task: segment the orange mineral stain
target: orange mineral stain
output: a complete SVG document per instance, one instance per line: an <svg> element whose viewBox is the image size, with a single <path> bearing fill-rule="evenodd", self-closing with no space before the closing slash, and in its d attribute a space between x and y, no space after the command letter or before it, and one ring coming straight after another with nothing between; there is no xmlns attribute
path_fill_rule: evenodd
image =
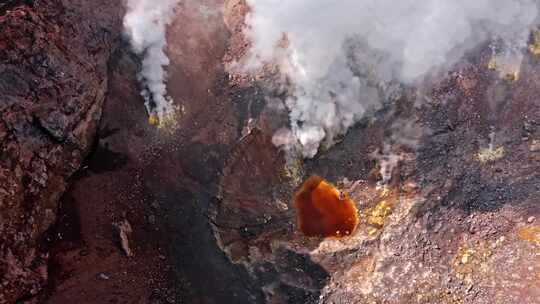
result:
<svg viewBox="0 0 540 304"><path fill-rule="evenodd" d="M342 237L352 234L358 225L358 219L357 210L353 201L345 195L340 195L340 192L330 184L317 176L312 176L307 180L296 194L294 199L297 212L297 219L300 231L307 236Z"/></svg>

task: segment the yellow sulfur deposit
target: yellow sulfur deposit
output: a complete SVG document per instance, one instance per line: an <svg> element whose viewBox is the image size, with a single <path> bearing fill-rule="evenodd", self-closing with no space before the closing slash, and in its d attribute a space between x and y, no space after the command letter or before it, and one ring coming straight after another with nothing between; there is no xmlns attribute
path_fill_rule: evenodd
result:
<svg viewBox="0 0 540 304"><path fill-rule="evenodd" d="M519 71L511 71L505 75L505 80L507 80L509 82L514 82L519 80Z"/></svg>
<svg viewBox="0 0 540 304"><path fill-rule="evenodd" d="M461 256L461 258L460 260L462 264L466 264L468 263L470 258L473 256L474 252L474 250L470 249L466 249Z"/></svg>
<svg viewBox="0 0 540 304"><path fill-rule="evenodd" d="M167 113L162 116L164 117L160 117L157 113L151 113L148 118L148 123L153 126L159 129L173 132L177 128L178 124L178 121L180 117L181 113L177 111Z"/></svg>
<svg viewBox="0 0 540 304"><path fill-rule="evenodd" d="M528 51L533 55L536 56L540 56L540 31L536 30L532 32L532 39L531 43L528 47Z"/></svg>
<svg viewBox="0 0 540 304"><path fill-rule="evenodd" d="M481 263L480 257L484 256L475 250L476 249L465 247L460 247L454 259L453 267L457 278L468 284L472 284L475 273L481 269L480 263Z"/></svg>
<svg viewBox="0 0 540 304"><path fill-rule="evenodd" d="M488 66L487 64L488 69L493 70L497 70L498 66L496 58L493 55L493 58L492 56L488 62Z"/></svg>
<svg viewBox="0 0 540 304"><path fill-rule="evenodd" d="M515 82L519 80L520 76L520 67L518 62L514 59L504 58L505 57L492 56L488 62L487 67L489 70L498 71L501 78L509 82Z"/></svg>
<svg viewBox="0 0 540 304"><path fill-rule="evenodd" d="M380 194L380 197L384 198L390 195L391 193L391 191L389 187L383 187Z"/></svg>
<svg viewBox="0 0 540 304"><path fill-rule="evenodd" d="M485 163L495 161L502 158L505 154L505 150L504 147L499 147L495 149L490 149L488 148L480 150L477 155L477 159L482 163Z"/></svg>
<svg viewBox="0 0 540 304"><path fill-rule="evenodd" d="M159 120L157 116L158 115L152 114L148 117L148 122L150 125L157 126L159 124Z"/></svg>
<svg viewBox="0 0 540 304"><path fill-rule="evenodd" d="M384 224L385 218L392 213L393 206L385 200L379 202L371 211L368 216L368 224L376 226L381 228Z"/></svg>
<svg viewBox="0 0 540 304"><path fill-rule="evenodd" d="M383 227L388 216L392 214L393 212L399 196L396 189L392 189L392 188L388 186L384 186L379 190L378 201L376 205L364 211L364 214L366 217L367 224L372 225L371 229L368 230L368 234L372 234L375 232L369 233L375 229L380 229Z"/></svg>
<svg viewBox="0 0 540 304"><path fill-rule="evenodd" d="M536 245L540 247L540 227L524 227L526 228L522 228L518 231L518 235L520 239Z"/></svg>
<svg viewBox="0 0 540 304"><path fill-rule="evenodd" d="M160 129L174 130L177 126L178 122L178 114L174 112L166 115L160 119L158 121L157 127Z"/></svg>

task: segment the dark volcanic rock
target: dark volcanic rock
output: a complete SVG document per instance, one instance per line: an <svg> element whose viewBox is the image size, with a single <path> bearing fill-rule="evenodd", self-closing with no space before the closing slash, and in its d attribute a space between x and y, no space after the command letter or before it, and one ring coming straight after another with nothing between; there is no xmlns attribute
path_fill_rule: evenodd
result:
<svg viewBox="0 0 540 304"><path fill-rule="evenodd" d="M40 246L40 239L55 220L58 201L66 186L67 179L76 171L91 148L107 86L107 60L119 42L122 11L120 1L59 1L8 1L0 6L0 220L0 303L12 303L18 299L36 294L47 281L47 250Z"/></svg>

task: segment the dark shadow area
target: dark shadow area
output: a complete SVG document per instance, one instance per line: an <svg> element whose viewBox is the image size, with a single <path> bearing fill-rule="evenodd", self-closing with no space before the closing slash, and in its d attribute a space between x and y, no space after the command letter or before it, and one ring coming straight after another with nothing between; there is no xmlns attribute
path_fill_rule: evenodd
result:
<svg viewBox="0 0 540 304"><path fill-rule="evenodd" d="M262 303L262 296L255 282L251 281L250 276L243 267L232 264L225 255L223 251L218 247L209 222L204 210L208 208L209 196L205 194L194 195L188 191L177 189L170 189L162 192L165 206L163 212L169 215L166 224L172 237L170 246L171 256L174 257L175 274L189 278L192 288L194 299L204 299L204 303ZM179 292L178 297L185 296Z"/></svg>
<svg viewBox="0 0 540 304"><path fill-rule="evenodd" d="M87 162L88 170L97 174L101 174L106 172L111 171L119 170L127 164L128 160L127 156L121 153L115 152L109 149L108 149L107 145L103 146L99 143L96 148L89 157Z"/></svg>
<svg viewBox="0 0 540 304"><path fill-rule="evenodd" d="M540 173L529 179L520 182L504 181L493 183L482 179L479 172L471 170L471 173L466 173L459 177L457 183L450 191L448 195L442 203L443 207L445 205L455 204L454 206L464 210L468 214L476 211L485 212L492 212L498 210L506 203L512 202L515 203L523 202L529 196L540 191Z"/></svg>
<svg viewBox="0 0 540 304"><path fill-rule="evenodd" d="M49 279L45 288L39 298L45 299L50 296L54 291L59 280L62 280L62 266L56 259L56 254L59 252L72 250L76 248L84 247L84 241L81 232L81 225L79 212L77 206L77 202L71 193L71 186L62 197L59 204L59 208L56 222L44 233L39 247L42 252L48 252L51 257L48 261L48 271ZM80 177L80 174L76 174L72 178L73 181ZM83 249L80 254L83 255L88 251Z"/></svg>
<svg viewBox="0 0 540 304"><path fill-rule="evenodd" d="M33 5L35 1L33 0L5 0L1 2L0 3L0 16L4 15L7 11L21 5L31 6Z"/></svg>
<svg viewBox="0 0 540 304"><path fill-rule="evenodd" d="M266 301L272 303L288 303L292 304L301 303L317 303L322 290L327 284L330 279L328 272L320 265L312 261L310 257L306 254L302 254L286 249L281 249L276 254L277 260L272 262L273 263L261 261L254 265L255 274L258 279L258 283L267 288ZM277 295L278 298L272 298Z"/></svg>
<svg viewBox="0 0 540 304"><path fill-rule="evenodd" d="M117 133L122 130L119 128L112 128L106 125L98 131L98 138L101 139L105 139Z"/></svg>
<svg viewBox="0 0 540 304"><path fill-rule="evenodd" d="M178 161L185 173L190 177L204 185L207 185L216 180L218 174L223 166L222 161L223 154L227 152L227 148L216 144L210 144L210 145L198 142L192 142L182 148L181 155L178 159Z"/></svg>
<svg viewBox="0 0 540 304"><path fill-rule="evenodd" d="M229 93L229 96L238 118L238 137L240 138L242 135L243 128L249 119L257 120L261 114L266 104L266 98L268 92L265 92L260 84L256 84L245 88L232 89Z"/></svg>

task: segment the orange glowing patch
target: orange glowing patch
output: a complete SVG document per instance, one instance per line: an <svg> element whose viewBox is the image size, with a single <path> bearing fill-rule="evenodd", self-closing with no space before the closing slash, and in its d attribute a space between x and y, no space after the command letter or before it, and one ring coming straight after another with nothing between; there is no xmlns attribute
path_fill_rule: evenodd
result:
<svg viewBox="0 0 540 304"><path fill-rule="evenodd" d="M317 176L312 176L304 183L302 187L295 195L295 204L297 211L297 219L300 231L307 236L340 237L346 236L352 234L358 225L358 219L357 210L353 201L345 195L340 196L340 192L333 186Z"/></svg>

